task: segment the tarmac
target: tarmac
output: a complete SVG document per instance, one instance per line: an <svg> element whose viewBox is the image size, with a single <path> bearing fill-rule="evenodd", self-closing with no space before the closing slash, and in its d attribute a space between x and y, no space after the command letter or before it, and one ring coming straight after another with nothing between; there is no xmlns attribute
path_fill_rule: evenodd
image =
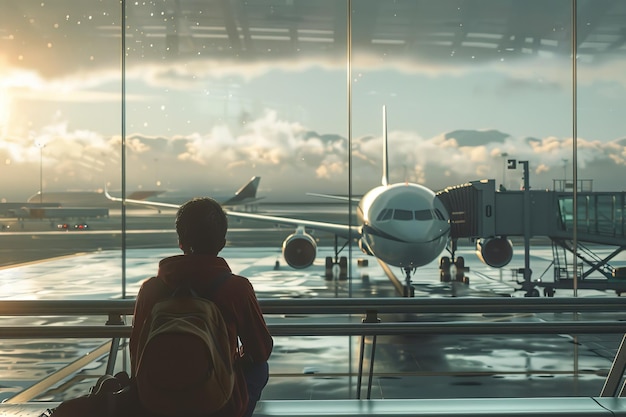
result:
<svg viewBox="0 0 626 417"><path fill-rule="evenodd" d="M445 398L595 396L599 395L622 335L558 335L531 335L378 337L370 398ZM112 225L119 224L117 219L89 223L89 231L58 231L46 224L32 230L3 232L3 240L11 244L12 250L3 249L0 254L4 266L0 270L0 299L103 299L133 297L144 279L155 274L159 258L179 253L170 213L148 214L131 218L125 243ZM292 230L257 224L232 222L223 254L235 272L248 277L260 298L367 297L397 297L395 289L376 260L354 249L350 255L350 274L347 280L324 280L324 256L333 255L331 237L320 235L317 259L311 268L299 270L290 269L282 258L280 243ZM270 364L270 381L263 394L263 399L339 399L356 397L360 337L276 337ZM103 340L3 340L3 352L0 358L0 401L10 397L101 344ZM416 297L521 297L514 271L523 265L523 251L518 248L510 265L501 271L484 265L475 257L473 247L461 246L456 254L465 257L470 285L439 282L438 261L417 270L412 282ZM57 401L84 394L102 372L105 360L99 360L38 398L42 401ZM449 321L477 320L494 321L546 321L571 319L567 314L543 313L507 315L407 315L400 320ZM1 319L6 324L91 324L102 318L18 317ZM531 263L537 275L550 276L551 247L532 247ZM272 316L267 321L312 321L321 318ZM609 297L615 294L591 290L579 292L583 297ZM347 318L328 315L321 319L330 322ZM555 296L572 296L569 290L559 290ZM365 381L361 390L361 399L368 395ZM128 249L122 260L120 248L124 243ZM366 353L371 349L371 340L366 339ZM14 253L15 259L7 259L6 253ZM360 323L361 316L347 319ZM122 290L122 269L126 287ZM607 319L597 314L592 318Z"/></svg>

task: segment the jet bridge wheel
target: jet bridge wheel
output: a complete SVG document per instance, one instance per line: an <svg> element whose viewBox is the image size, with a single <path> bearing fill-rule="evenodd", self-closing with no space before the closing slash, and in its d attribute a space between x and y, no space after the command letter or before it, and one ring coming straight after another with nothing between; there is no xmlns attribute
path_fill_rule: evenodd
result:
<svg viewBox="0 0 626 417"><path fill-rule="evenodd" d="M524 297L539 297L540 295L539 291L535 288L533 288L525 293Z"/></svg>
<svg viewBox="0 0 626 417"><path fill-rule="evenodd" d="M545 287L543 291L544 297L554 297L555 291L556 290L552 287L548 286L549 287Z"/></svg>

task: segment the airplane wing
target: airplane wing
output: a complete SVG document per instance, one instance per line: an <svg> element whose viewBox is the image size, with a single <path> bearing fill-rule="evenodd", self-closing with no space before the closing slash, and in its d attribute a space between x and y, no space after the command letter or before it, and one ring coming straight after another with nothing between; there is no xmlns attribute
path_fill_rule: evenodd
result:
<svg viewBox="0 0 626 417"><path fill-rule="evenodd" d="M351 201L349 197L345 196L335 195L316 193L305 193L308 195L318 197L343 201L347 201L345 202Z"/></svg>
<svg viewBox="0 0 626 417"><path fill-rule="evenodd" d="M360 235L359 227L311 220L264 215L264 214L242 212L226 210L226 214L231 217L272 223L276 224L296 226L296 227L301 226L308 228L331 233L345 238L361 236Z"/></svg>
<svg viewBox="0 0 626 417"><path fill-rule="evenodd" d="M315 193L309 192L305 194L316 197L318 197L342 201L349 202L356 204L362 199L363 195L353 195L351 200L351 198L350 197L343 195L324 194L320 193Z"/></svg>
<svg viewBox="0 0 626 417"><path fill-rule="evenodd" d="M128 199L124 199L110 195L107 189L105 187L104 193L107 198L112 201L118 202L122 202L126 204L131 204L150 207L154 207L171 208L177 209L181 206L175 204L163 202L158 202L147 200Z"/></svg>
<svg viewBox="0 0 626 417"><path fill-rule="evenodd" d="M346 238L360 236L360 232L358 227L339 224L292 218L273 216L255 213L242 212L230 210L225 210L226 214L231 217L235 218L253 220L283 225L300 226L334 234ZM145 206L178 209L181 205L172 203L150 201L146 200L125 199L111 196L105 188L105 196L112 201L123 202L130 204Z"/></svg>

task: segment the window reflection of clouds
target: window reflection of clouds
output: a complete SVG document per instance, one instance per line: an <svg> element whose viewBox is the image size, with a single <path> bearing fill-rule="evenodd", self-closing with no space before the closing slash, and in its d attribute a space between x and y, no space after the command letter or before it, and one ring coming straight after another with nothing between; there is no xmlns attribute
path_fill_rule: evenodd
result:
<svg viewBox="0 0 626 417"><path fill-rule="evenodd" d="M568 29L571 1L560 1L545 7L519 6L517 18L530 36L512 32L508 42L490 26L465 25L463 32L442 23L489 15L488 21L509 20L509 3L481 12L483 2L469 2L459 11L444 3L383 3L374 18L371 11L360 7L353 16L355 51L353 67L355 73L353 144L355 180L375 184L378 175L367 168L379 165L380 122L376 116L381 104L390 104L392 174L436 188L478 177L497 176L494 161L504 151L534 161L538 186L549 186L561 159L571 152L570 127L570 68ZM278 9L283 21L255 20L250 33L252 44L240 43L240 51L225 49L231 42L218 12L210 21L193 9L183 18L165 2L128 2L127 126L137 146L130 150L134 159L159 160L171 167L171 175L181 172L200 175L202 167L210 166L216 153L222 156L221 166L247 170L245 176L280 165L282 179L290 168L322 181L319 187L330 188L336 178L344 189L347 166L345 119L345 45L335 40L346 34L334 16L336 4L312 1L310 16L322 16L313 28L307 19L299 21L296 50L282 40L295 10L282 4ZM14 98L0 114L1 132L10 138L44 136L56 113L67 121L67 138L110 138L108 148L85 152L118 152L113 136L119 133L120 33L121 12L118 2L52 2L16 1L2 11L7 15L0 37L9 74L2 77L2 84ZM594 20L584 28L590 37L581 40L578 80L581 101L579 151L580 168L595 167L623 168L623 160L613 157L625 148L614 140L622 136L618 115L626 108L624 47L618 45L623 4L617 2L601 24ZM464 129L481 143L471 146L441 140L454 129ZM148 161L131 176L138 183L152 183ZM585 22L592 12L581 2L580 19ZM24 150L20 159L36 165L37 159ZM502 132L501 140L486 135L484 129ZM403 38L406 25L413 27L413 39ZM410 16L427 21L424 25L410 24ZM262 7L250 11L256 19ZM7 153L8 145L2 144L0 152ZM156 144L156 137L171 145ZM269 111L277 115L271 120L266 117Z"/></svg>

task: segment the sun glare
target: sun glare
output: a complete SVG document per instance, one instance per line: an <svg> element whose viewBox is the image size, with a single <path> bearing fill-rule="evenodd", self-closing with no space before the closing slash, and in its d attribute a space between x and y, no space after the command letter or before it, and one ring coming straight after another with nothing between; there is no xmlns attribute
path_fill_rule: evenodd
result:
<svg viewBox="0 0 626 417"><path fill-rule="evenodd" d="M8 92L3 89L0 92L0 128L3 129L7 126L9 118L10 108L10 100L8 96Z"/></svg>

